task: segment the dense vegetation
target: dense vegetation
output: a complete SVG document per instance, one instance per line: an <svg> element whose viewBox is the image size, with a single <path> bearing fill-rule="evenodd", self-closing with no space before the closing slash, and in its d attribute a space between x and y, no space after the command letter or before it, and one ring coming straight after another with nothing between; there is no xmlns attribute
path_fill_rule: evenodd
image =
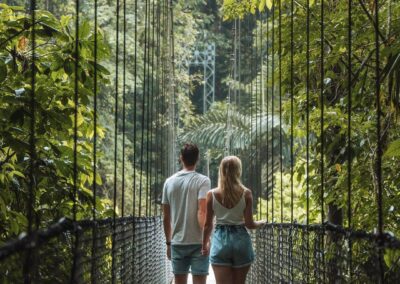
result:
<svg viewBox="0 0 400 284"><path fill-rule="evenodd" d="M282 188L284 209L290 208L290 163L291 97L294 97L294 219L305 223L307 176L310 189L310 222L320 222L321 158L324 162L325 211L329 220L346 226L347 198L348 152L351 158L352 227L373 232L377 224L377 149L375 91L374 7L371 1L353 1L352 23L351 148L347 142L348 97L348 52L347 1L325 1L324 28L324 69L321 71L321 1L310 1L310 21L309 100L307 94L306 1L295 1L293 14L294 32L291 36L291 2L281 0L282 13L279 19L278 1L221 1L179 0L174 2L175 72L178 136L178 143L188 140L196 141L210 157L210 174L215 185L219 159L229 151L243 158L245 183L255 191L257 214L271 218L273 201L275 221L290 221L290 211L285 209L281 217L280 193ZM92 1L81 4L79 76L79 219L92 217L93 179L98 187L99 197L96 203L99 218L113 215L112 200L114 185L117 189L117 213L128 215L137 210L140 202L133 204L133 194L140 189L144 191L141 203L157 204L164 176L161 176L156 153L167 146L160 146L164 140L154 129L167 129L167 114L159 110L158 117L149 117L150 110L143 107L143 83L156 90L161 83L156 66L146 66L146 39L143 6L139 7L138 29L135 36L134 1L127 1L125 34L120 20L117 39L114 1L99 0L97 40L98 126L94 130L94 9ZM74 69L73 51L75 47L74 8L67 0L41 2L37 14L35 63L36 83L36 156L35 224L43 228L61 216L71 216L72 161L73 157ZM26 230L29 163L30 99L32 74L31 19L24 6L25 1L14 0L0 5L0 243ZM400 232L399 164L400 150L399 116L400 70L400 3L390 0L380 3L380 58L382 118L384 213L385 229L398 236ZM201 74L195 70L190 76L179 60L185 57L192 46L215 41L217 49L216 102L209 113L201 116ZM232 77L233 37L236 18L241 22L240 50L240 81ZM306 171L306 109L309 109L309 172ZM93 177L93 142L95 130L98 144L97 176ZM324 150L321 154L321 89L324 97ZM123 57L121 46L126 39L126 84L123 83L121 64ZM117 160L118 175L114 178L114 147L116 142L118 147ZM115 107L126 110L125 121L120 114L115 125ZM242 97L225 101L230 93L239 89ZM254 164L255 158L270 152L269 160L263 159L261 164ZM141 137L150 141L141 157ZM162 94L155 94L154 104L165 102ZM282 95L282 120L279 119L279 94ZM148 47L153 55L158 52L154 41ZM291 59L294 63L293 90L291 86ZM279 165L281 145L283 154L282 172ZM115 89L119 92L119 103L115 105ZM135 67L139 75L146 70L147 76L135 76ZM122 89L127 97L124 105L122 98ZM206 167L203 155L200 170ZM120 65L115 65L117 49ZM187 91L188 85L193 88L190 96ZM138 59L135 66L135 45ZM151 162L140 163L148 157ZM120 173L123 164L126 174ZM126 150L122 156L122 143ZM134 94L139 98L135 105ZM123 141L123 124L126 135ZM280 129L283 136L280 146ZM273 155L275 164L270 164ZM227 144L228 120L229 140ZM125 193L122 207L123 188Z"/></svg>

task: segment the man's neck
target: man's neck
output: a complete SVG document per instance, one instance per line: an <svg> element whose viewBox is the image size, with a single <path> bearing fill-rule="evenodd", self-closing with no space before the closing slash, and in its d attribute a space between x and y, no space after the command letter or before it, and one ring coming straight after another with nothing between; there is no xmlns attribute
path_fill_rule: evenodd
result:
<svg viewBox="0 0 400 284"><path fill-rule="evenodd" d="M188 171L195 171L195 166L187 166L183 165L183 170Z"/></svg>

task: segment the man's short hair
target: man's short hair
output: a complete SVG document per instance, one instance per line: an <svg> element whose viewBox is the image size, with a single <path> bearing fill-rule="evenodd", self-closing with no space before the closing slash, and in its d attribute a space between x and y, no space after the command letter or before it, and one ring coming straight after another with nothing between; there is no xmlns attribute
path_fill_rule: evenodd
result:
<svg viewBox="0 0 400 284"><path fill-rule="evenodd" d="M199 158L199 150L197 145L192 143L185 143L180 152L182 161L186 166L194 166L198 160Z"/></svg>

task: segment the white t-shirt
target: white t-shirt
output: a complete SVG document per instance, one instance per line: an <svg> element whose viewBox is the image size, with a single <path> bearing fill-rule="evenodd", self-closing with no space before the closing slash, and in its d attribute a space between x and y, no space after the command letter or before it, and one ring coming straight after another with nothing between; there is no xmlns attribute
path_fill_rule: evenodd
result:
<svg viewBox="0 0 400 284"><path fill-rule="evenodd" d="M211 183L209 178L194 171L189 171L183 170L174 174L165 181L162 196L162 204L170 204L172 235L171 243L177 245L181 245L202 244L202 230L199 225L197 217L198 205L198 200L206 198L207 193L210 189Z"/></svg>

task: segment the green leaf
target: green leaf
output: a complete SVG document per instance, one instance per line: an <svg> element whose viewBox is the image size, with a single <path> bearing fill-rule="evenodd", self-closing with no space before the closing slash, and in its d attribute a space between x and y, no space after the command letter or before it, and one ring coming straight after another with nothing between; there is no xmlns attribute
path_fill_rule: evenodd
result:
<svg viewBox="0 0 400 284"><path fill-rule="evenodd" d="M384 154L383 157L387 158L394 157L400 157L400 139L394 141L389 144L388 148Z"/></svg>
<svg viewBox="0 0 400 284"><path fill-rule="evenodd" d="M272 6L273 8L273 4L272 0L266 0L266 5L269 10L271 10Z"/></svg>
<svg viewBox="0 0 400 284"><path fill-rule="evenodd" d="M82 22L79 28L79 38L82 39L83 39L89 36L91 30L90 23L88 21L84 21L83 24Z"/></svg>
<svg viewBox="0 0 400 284"><path fill-rule="evenodd" d="M263 12L265 8L266 2L265 0L261 0L259 4L259 8L258 8L260 12Z"/></svg>

